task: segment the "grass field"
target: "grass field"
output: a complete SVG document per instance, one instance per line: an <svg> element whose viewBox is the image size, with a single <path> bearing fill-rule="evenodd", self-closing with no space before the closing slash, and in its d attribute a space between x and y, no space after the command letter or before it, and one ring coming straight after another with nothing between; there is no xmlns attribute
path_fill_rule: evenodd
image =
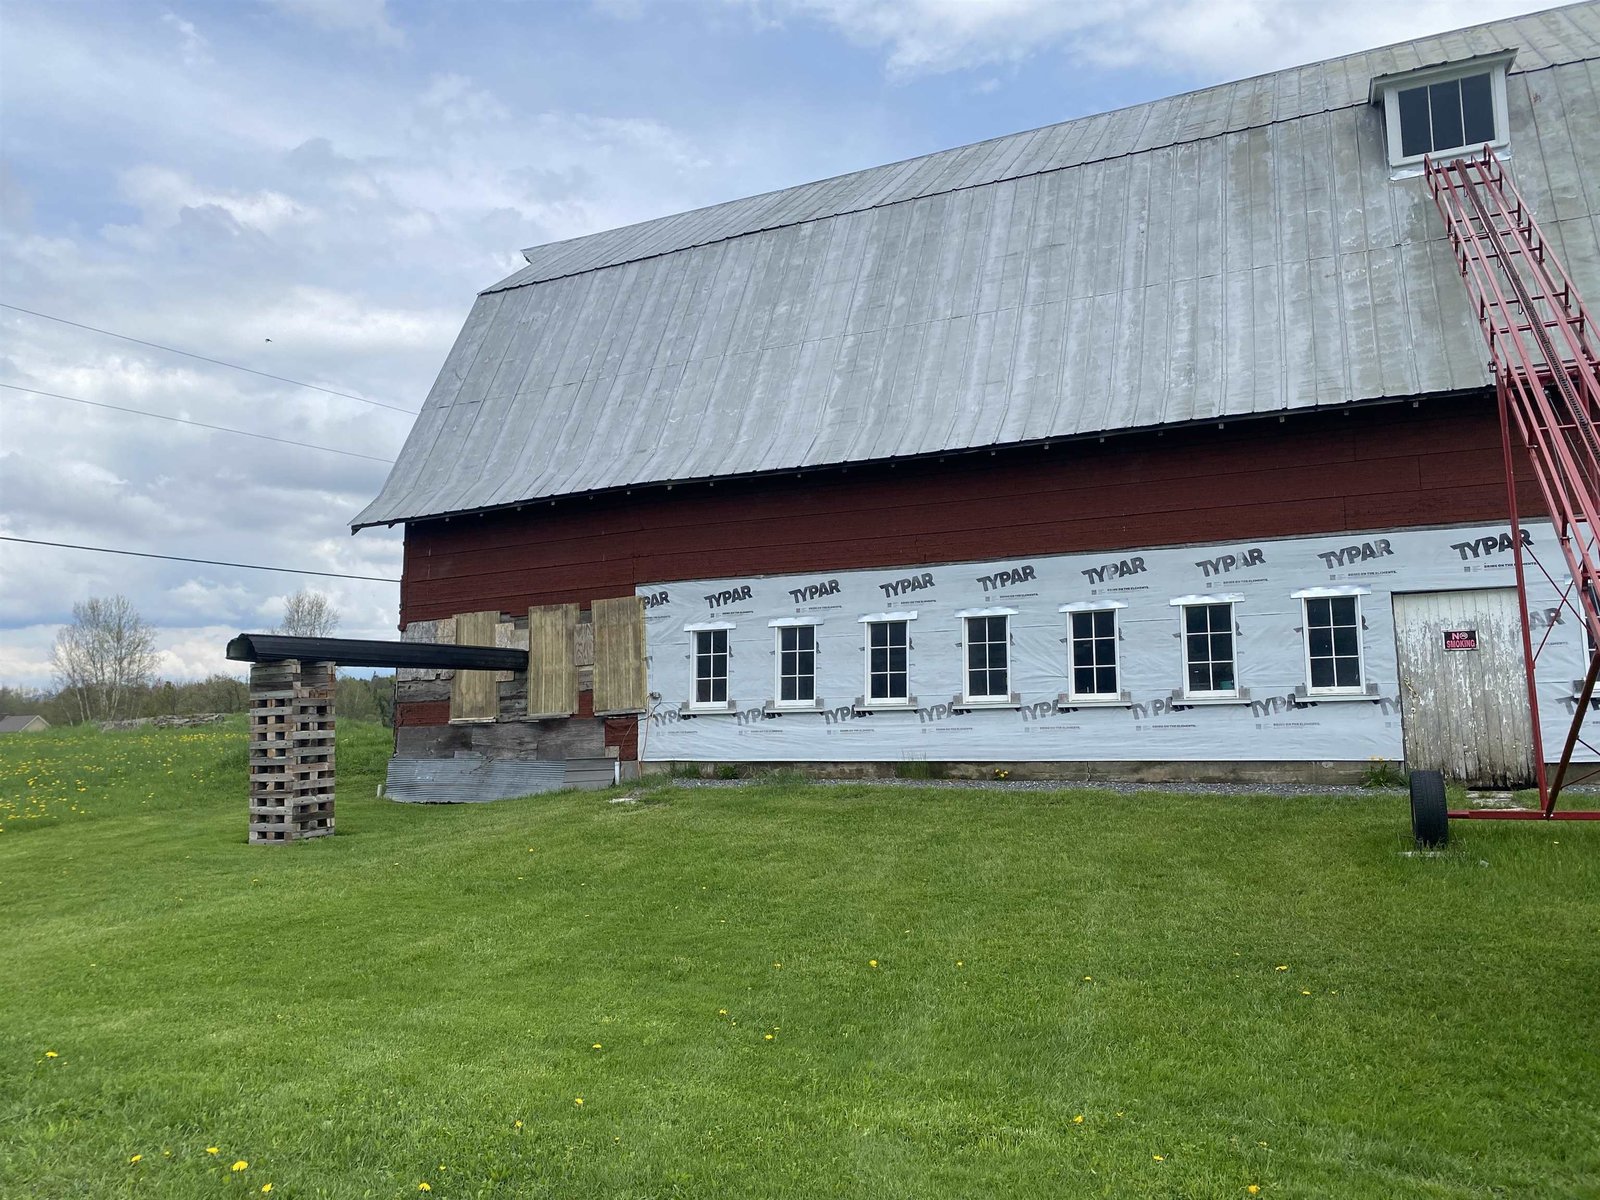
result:
<svg viewBox="0 0 1600 1200"><path fill-rule="evenodd" d="M805 786L777 781L725 790L648 787L635 807L592 793L450 808L408 808L375 799L387 733L349 726L340 732L338 837L291 847L246 846L243 730L45 733L0 741L0 1196L285 1197L461 1197L1066 1197L1596 1197L1600 1184L1600 826L1460 826L1445 857L1407 857L1405 801L1394 794L1323 800Z"/></svg>

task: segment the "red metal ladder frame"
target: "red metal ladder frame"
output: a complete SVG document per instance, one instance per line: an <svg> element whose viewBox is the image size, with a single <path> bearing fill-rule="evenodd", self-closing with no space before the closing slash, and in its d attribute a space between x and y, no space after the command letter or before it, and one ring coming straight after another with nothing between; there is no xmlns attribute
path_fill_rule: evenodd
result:
<svg viewBox="0 0 1600 1200"><path fill-rule="evenodd" d="M1540 809L1451 811L1448 816L1488 819L1600 819L1600 811L1555 811L1562 787L1581 781L1569 772L1577 747L1600 753L1582 734L1600 675L1600 361L1592 337L1593 326L1576 290L1533 218L1531 211L1493 150L1486 145L1480 152L1443 163L1424 157L1428 186L1446 225L1457 267L1465 283L1488 345L1497 391ZM1573 718L1552 778L1547 778L1536 679L1537 662L1556 623L1549 621L1535 647L1529 611L1525 560L1532 562L1587 630L1590 658L1586 677L1576 690ZM1514 474L1513 430L1526 451L1566 562L1568 579L1563 585L1523 541ZM1581 779L1600 775L1600 768L1586 769Z"/></svg>

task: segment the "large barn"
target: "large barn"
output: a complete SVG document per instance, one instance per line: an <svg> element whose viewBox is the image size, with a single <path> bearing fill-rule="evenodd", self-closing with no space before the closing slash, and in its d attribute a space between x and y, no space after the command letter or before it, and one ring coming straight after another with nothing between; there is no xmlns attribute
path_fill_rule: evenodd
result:
<svg viewBox="0 0 1600 1200"><path fill-rule="evenodd" d="M400 622L406 638L531 647L528 674L403 672L397 703L397 754L615 762L621 772L673 763L944 764L1072 776L1353 778L1379 758L1503 785L1532 778L1531 719L1499 417L1483 333L1423 170L1423 159L1493 145L1581 292L1600 297L1600 4L1579 4L1304 66L526 251L526 266L479 296L384 489L353 524L406 526ZM1582 622L1563 607L1559 578L1529 580L1545 746L1561 744L1589 658ZM1544 499L1519 457L1523 543L1550 546Z"/></svg>

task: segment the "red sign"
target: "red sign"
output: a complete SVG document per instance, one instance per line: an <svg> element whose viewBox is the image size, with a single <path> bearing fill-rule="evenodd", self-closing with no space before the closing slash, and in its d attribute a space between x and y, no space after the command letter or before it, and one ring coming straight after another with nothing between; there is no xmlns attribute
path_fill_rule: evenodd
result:
<svg viewBox="0 0 1600 1200"><path fill-rule="evenodd" d="M1475 651L1479 649L1476 629L1446 630L1443 635L1444 649L1448 651Z"/></svg>

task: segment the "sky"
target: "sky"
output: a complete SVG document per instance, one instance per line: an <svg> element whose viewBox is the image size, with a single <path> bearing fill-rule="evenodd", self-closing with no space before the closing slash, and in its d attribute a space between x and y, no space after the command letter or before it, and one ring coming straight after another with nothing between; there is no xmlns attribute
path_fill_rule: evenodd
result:
<svg viewBox="0 0 1600 1200"><path fill-rule="evenodd" d="M377 493L477 293L521 265L524 248L1549 5L1545 0L1099 0L533 0L474 3L391 0L175 0L169 3L0 0L0 304L0 406L0 535L397 581L401 530L349 531L349 519ZM341 636L395 638L398 584L142 559L0 541L0 685L50 687L50 646L77 601L124 593L155 629L161 675L177 680L244 671L222 652L232 634L275 627L290 592L320 589L341 613ZM283 440L268 441L118 410L134 409Z"/></svg>

